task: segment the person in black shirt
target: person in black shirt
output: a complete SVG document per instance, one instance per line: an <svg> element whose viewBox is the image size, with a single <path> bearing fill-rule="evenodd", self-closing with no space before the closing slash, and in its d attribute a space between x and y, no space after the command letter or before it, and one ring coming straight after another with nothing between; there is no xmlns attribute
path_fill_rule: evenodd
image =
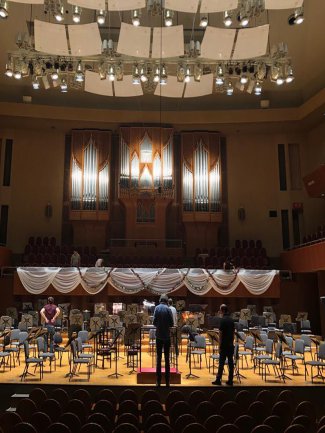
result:
<svg viewBox="0 0 325 433"><path fill-rule="evenodd" d="M160 299L160 303L155 309L154 313L153 324L156 328L156 341L157 363L156 367L157 381L157 386L161 386L161 368L162 352L164 349L165 369L165 376L166 386L169 386L170 382L170 364L169 355L171 342L170 337L170 328L174 326L172 313L168 305L168 299L167 295L161 295Z"/></svg>
<svg viewBox="0 0 325 433"><path fill-rule="evenodd" d="M229 373L228 378L227 385L233 385L234 362L233 358L234 352L234 334L235 328L233 319L230 316L229 311L227 305L222 304L219 311L222 317L220 322L219 333L219 366L217 375L215 381L211 383L214 385L221 385L221 381L225 362L227 357L228 361Z"/></svg>

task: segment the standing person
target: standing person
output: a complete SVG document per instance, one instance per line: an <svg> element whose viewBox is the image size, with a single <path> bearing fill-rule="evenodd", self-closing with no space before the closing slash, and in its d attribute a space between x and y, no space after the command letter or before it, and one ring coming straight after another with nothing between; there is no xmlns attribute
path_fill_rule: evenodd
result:
<svg viewBox="0 0 325 433"><path fill-rule="evenodd" d="M81 259L79 254L78 251L74 250L72 255L71 256L70 263L71 267L80 267Z"/></svg>
<svg viewBox="0 0 325 433"><path fill-rule="evenodd" d="M226 357L228 360L229 373L228 378L227 385L232 386L233 384L234 362L233 358L234 352L234 336L235 328L233 319L230 316L229 311L227 305L222 304L219 311L222 318L220 322L219 331L219 366L217 375L215 381L211 383L214 385L221 385L221 381Z"/></svg>
<svg viewBox="0 0 325 433"><path fill-rule="evenodd" d="M177 313L176 309L173 305L173 302L171 298L169 298L168 301L168 305L172 313L174 326L176 327L177 325Z"/></svg>
<svg viewBox="0 0 325 433"><path fill-rule="evenodd" d="M60 313L60 309L54 304L54 299L53 297L49 297L47 301L48 303L41 309L40 313L43 318L45 322L45 328L48 330L47 335L44 336L45 350L45 352L48 351L48 338L50 341L50 352L53 352L53 338L55 331L55 322Z"/></svg>
<svg viewBox="0 0 325 433"><path fill-rule="evenodd" d="M166 386L169 386L170 382L170 362L169 357L171 341L170 338L170 328L174 326L173 317L171 310L168 306L168 299L167 295L161 295L160 300L159 299L160 304L156 307L154 313L153 324L156 328L156 341L157 363L156 368L157 382L157 386L161 386L161 368L162 352L164 349L165 369L165 376Z"/></svg>

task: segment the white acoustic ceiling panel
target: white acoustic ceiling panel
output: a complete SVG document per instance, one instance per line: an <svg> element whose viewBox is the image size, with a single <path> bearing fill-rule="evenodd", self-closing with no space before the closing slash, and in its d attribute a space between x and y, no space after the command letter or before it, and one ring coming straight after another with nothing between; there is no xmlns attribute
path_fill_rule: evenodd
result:
<svg viewBox="0 0 325 433"><path fill-rule="evenodd" d="M153 31L152 54L152 58L167 58L176 57L184 55L184 43L183 24L178 26L164 27L154 28Z"/></svg>
<svg viewBox="0 0 325 433"><path fill-rule="evenodd" d="M64 25L58 24L52 24L44 21L34 20L35 46L35 50L41 52L47 53L55 55L69 55L68 45L66 35L66 30Z"/></svg>
<svg viewBox="0 0 325 433"><path fill-rule="evenodd" d="M209 13L222 12L227 10L228 11L235 9L238 7L238 0L202 0L200 10L202 14L202 12Z"/></svg>
<svg viewBox="0 0 325 433"><path fill-rule="evenodd" d="M148 58L150 50L150 37L151 27L146 27L140 26L138 27L128 24L122 22L119 37L117 48L117 52L123 54L135 57L139 57Z"/></svg>
<svg viewBox="0 0 325 433"><path fill-rule="evenodd" d="M124 75L123 80L121 81L114 81L115 96L120 97L132 97L141 96L143 95L142 86L140 85L136 85L132 83L132 75Z"/></svg>
<svg viewBox="0 0 325 433"><path fill-rule="evenodd" d="M97 55L101 54L102 50L102 42L97 22L88 24L78 25L69 25L68 28L71 51L71 55L79 57L86 56Z"/></svg>
<svg viewBox="0 0 325 433"><path fill-rule="evenodd" d="M79 7L86 8L96 10L101 10L99 9L105 10L105 0L67 0L68 3L74 5L81 6Z"/></svg>
<svg viewBox="0 0 325 433"><path fill-rule="evenodd" d="M208 74L206 75L202 75L201 80L200 82L197 82L192 79L189 83L186 84L185 92L184 97L198 97L208 95L212 93L213 87L213 74Z"/></svg>
<svg viewBox="0 0 325 433"><path fill-rule="evenodd" d="M196 13L198 8L199 2L199 0L165 0L165 7L166 9L170 9L176 11L184 12L189 13Z"/></svg>
<svg viewBox="0 0 325 433"><path fill-rule="evenodd" d="M183 94L184 88L184 83L180 82L177 81L177 77L175 76L168 76L168 78L167 85L162 85L158 84L155 90L155 91L154 95L159 96L177 98L181 98Z"/></svg>
<svg viewBox="0 0 325 433"><path fill-rule="evenodd" d="M105 80L101 80L98 73L96 72L86 71L85 74L85 91L96 94L106 96L113 96L112 82L107 79Z"/></svg>
<svg viewBox="0 0 325 433"><path fill-rule="evenodd" d="M304 0L265 0L265 8L268 9L293 9L297 8L302 7Z"/></svg>
<svg viewBox="0 0 325 433"><path fill-rule="evenodd" d="M205 31L201 46L201 58L204 58L218 60L229 60L231 55L232 50L236 33L236 29L225 29L208 26Z"/></svg>
<svg viewBox="0 0 325 433"><path fill-rule="evenodd" d="M145 8L146 4L145 0L108 0L108 10L111 11L122 11L138 9Z"/></svg>
<svg viewBox="0 0 325 433"><path fill-rule="evenodd" d="M267 24L262 26L245 29L239 29L235 49L232 58L237 60L244 59L248 59L265 55L267 50L269 30L269 25Z"/></svg>

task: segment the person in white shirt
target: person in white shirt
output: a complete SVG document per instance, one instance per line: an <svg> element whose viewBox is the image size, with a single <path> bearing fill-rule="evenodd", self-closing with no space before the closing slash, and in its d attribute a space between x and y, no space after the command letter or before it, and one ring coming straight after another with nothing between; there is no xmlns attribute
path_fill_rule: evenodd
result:
<svg viewBox="0 0 325 433"><path fill-rule="evenodd" d="M172 299L170 297L168 300L168 305L172 313L174 326L177 327L177 313L176 308L172 305L173 303Z"/></svg>

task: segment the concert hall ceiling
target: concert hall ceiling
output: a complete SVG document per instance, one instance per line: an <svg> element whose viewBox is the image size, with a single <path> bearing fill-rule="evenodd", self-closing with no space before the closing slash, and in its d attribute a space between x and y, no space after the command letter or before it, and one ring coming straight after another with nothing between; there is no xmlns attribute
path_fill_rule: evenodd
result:
<svg viewBox="0 0 325 433"><path fill-rule="evenodd" d="M43 85L37 90L33 90L30 78L15 79L9 78L4 74L9 52L17 51L17 35L29 32L27 22L37 20L56 23L55 19L44 12L44 5L37 4L31 5L9 1L9 18L0 20L0 35L1 39L0 52L0 102L22 102L24 96L31 96L33 104L92 108L164 111L217 110L259 108L262 100L269 100L270 108L298 107L322 90L325 83L325 28L324 24L325 14L325 2L320 0L304 0L304 22L300 25L288 25L288 17L294 10L268 10L250 22L249 27L255 27L269 24L268 49L282 42L287 44L295 79L290 84L278 85L267 79L263 82L263 90L261 95L249 94L246 87L242 92L235 88L233 95L228 97L226 93L215 92L209 95L196 97L162 97L149 94L133 97L104 96L70 88L67 93L63 93L50 82L50 88L46 90ZM101 27L100 34L103 40L110 33L114 35L113 39L117 41L122 21L131 25L131 10L122 12L110 12L106 18L105 25ZM194 29L195 36L202 42L203 30L199 28L200 14L175 12L173 25L183 25L184 35ZM96 11L83 8L81 19L81 24L96 22ZM160 27L161 17L144 16L140 26ZM222 15L210 13L209 18L209 26L220 28L224 28ZM64 5L69 14L65 15L64 24L72 24L72 16L71 5ZM215 70L213 70L213 85L215 80ZM138 62L145 60L138 58Z"/></svg>

